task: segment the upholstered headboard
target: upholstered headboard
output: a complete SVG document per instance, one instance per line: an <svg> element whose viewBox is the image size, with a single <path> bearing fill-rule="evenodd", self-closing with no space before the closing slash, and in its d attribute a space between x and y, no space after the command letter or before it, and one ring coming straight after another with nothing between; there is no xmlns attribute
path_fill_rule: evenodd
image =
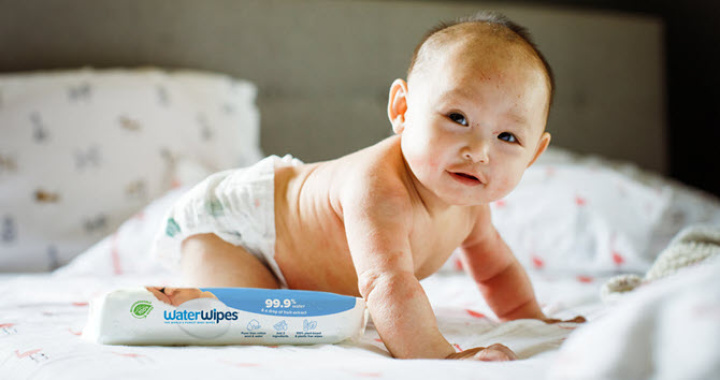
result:
<svg viewBox="0 0 720 380"><path fill-rule="evenodd" d="M189 68L223 72L258 84L264 153L291 153L306 161L329 159L373 143L391 133L385 109L389 84L397 77L403 77L413 48L425 31L436 23L485 9L500 11L529 28L556 72L557 94L548 127L555 145L614 158L631 160L648 169L666 172L667 160L664 101L664 63L662 47L663 25L659 19L617 14L476 2L325 0L133 0L111 1L85 0L0 0L0 72L7 72L81 67L132 67L148 65L170 68Z"/></svg>

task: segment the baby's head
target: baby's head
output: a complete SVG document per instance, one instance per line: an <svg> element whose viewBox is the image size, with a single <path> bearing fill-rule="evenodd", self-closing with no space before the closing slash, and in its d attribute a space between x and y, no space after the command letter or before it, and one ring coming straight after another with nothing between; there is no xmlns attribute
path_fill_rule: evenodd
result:
<svg viewBox="0 0 720 380"><path fill-rule="evenodd" d="M400 134L403 156L419 185L446 203L460 205L484 204L502 198L518 184L525 169L535 161L549 144L550 136L545 130L553 89L552 73L545 60L529 39L526 31L500 15L484 13L452 24L444 24L428 33L416 49L408 73L407 81L397 79L391 86L388 113L395 133Z"/></svg>

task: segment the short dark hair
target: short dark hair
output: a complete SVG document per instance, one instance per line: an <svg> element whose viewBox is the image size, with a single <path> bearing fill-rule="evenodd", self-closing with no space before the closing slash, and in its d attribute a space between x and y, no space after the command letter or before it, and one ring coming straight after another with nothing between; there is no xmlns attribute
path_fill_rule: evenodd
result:
<svg viewBox="0 0 720 380"><path fill-rule="evenodd" d="M466 23L477 23L490 25L494 31L501 32L509 32L518 37L530 47L542 64L545 71L550 89L549 107L552 104L554 96L555 82L553 70L545 57L534 42L527 28L524 27L512 21L504 15L497 12L481 11L471 16L460 18L454 21L440 23L428 31L414 50L407 73L409 77L417 62L419 53L422 47L430 37L442 31L454 26Z"/></svg>

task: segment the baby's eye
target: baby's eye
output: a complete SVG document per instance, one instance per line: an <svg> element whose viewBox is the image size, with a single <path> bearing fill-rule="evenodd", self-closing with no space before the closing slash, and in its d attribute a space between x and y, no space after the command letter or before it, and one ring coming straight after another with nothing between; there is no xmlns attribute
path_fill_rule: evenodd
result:
<svg viewBox="0 0 720 380"><path fill-rule="evenodd" d="M447 116L453 121L464 126L467 126L468 124L466 119L462 114L456 113L452 113Z"/></svg>
<svg viewBox="0 0 720 380"><path fill-rule="evenodd" d="M510 143L514 143L518 142L516 137L512 134L507 132L502 132L504 133L499 134L498 138L502 140Z"/></svg>

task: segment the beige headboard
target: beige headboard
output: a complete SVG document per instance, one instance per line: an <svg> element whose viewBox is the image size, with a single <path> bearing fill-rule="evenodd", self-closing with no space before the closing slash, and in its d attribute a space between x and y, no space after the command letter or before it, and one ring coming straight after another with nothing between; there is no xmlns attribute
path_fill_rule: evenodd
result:
<svg viewBox="0 0 720 380"><path fill-rule="evenodd" d="M554 145L635 162L648 169L666 173L667 161L664 101L664 63L662 47L663 24L656 18L479 2L325 0L137 0L105 1L91 0L0 0L0 72L91 66L106 67L149 65L218 71L254 81L260 87L259 102L262 118L262 145L265 153L291 153L306 161L329 159L374 143L391 133L386 116L387 89L393 79L404 76L412 49L427 29L438 22L470 14L480 9L498 10L528 27L556 72L557 94L549 123Z"/></svg>

